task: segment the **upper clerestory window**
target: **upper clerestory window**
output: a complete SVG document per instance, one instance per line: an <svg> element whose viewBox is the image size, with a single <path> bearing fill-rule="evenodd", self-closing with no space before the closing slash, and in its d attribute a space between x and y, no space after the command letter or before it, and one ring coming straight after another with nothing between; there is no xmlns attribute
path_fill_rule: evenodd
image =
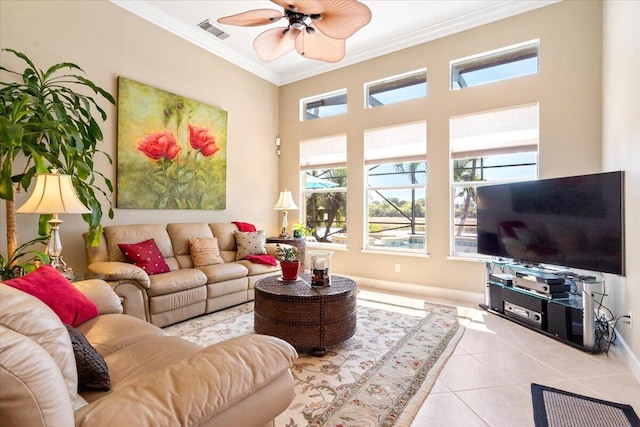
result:
<svg viewBox="0 0 640 427"><path fill-rule="evenodd" d="M305 121L347 113L347 89L342 89L340 90L311 97L300 100L300 121Z"/></svg>
<svg viewBox="0 0 640 427"><path fill-rule="evenodd" d="M370 108L410 100L427 96L427 85L426 68L421 69L371 82L365 84L365 108Z"/></svg>
<svg viewBox="0 0 640 427"><path fill-rule="evenodd" d="M539 40L531 41L484 53L456 60L451 62L451 89L455 90L537 73L539 69Z"/></svg>

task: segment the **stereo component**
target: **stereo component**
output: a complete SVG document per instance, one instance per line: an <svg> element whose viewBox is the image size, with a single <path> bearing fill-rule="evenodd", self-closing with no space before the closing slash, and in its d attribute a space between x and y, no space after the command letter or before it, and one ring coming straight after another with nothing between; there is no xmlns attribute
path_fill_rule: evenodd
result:
<svg viewBox="0 0 640 427"><path fill-rule="evenodd" d="M506 301L504 303L504 313L508 316L528 323L541 329L542 323L542 313L537 312Z"/></svg>

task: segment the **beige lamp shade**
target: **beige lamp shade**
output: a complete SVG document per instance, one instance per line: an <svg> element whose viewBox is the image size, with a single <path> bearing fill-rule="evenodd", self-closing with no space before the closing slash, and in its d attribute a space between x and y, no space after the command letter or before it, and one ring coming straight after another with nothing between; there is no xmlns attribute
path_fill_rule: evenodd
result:
<svg viewBox="0 0 640 427"><path fill-rule="evenodd" d="M297 210L298 208L295 204L292 198L291 191L285 190L280 193L279 198L274 208L275 210L279 210L283 211L282 228L279 238L291 238L287 230L288 222L287 215L289 210Z"/></svg>
<svg viewBox="0 0 640 427"><path fill-rule="evenodd" d="M292 198L291 191L285 190L280 193L279 198L274 208L276 210L296 210L299 208L295 204Z"/></svg>
<svg viewBox="0 0 640 427"><path fill-rule="evenodd" d="M20 207L16 212L21 213L56 214L82 214L92 212L79 199L72 183L71 176L58 173L54 170L51 174L37 174L35 187L32 194L25 204Z"/></svg>

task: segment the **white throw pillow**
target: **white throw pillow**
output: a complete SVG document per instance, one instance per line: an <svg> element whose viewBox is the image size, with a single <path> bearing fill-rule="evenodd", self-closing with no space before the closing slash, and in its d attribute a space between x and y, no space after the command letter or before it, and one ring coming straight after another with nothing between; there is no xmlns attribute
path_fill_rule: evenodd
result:
<svg viewBox="0 0 640 427"><path fill-rule="evenodd" d="M250 255L262 255L267 254L266 247L266 239L264 229L259 231L251 232L246 232L234 231L236 240L237 249L236 260L241 260Z"/></svg>

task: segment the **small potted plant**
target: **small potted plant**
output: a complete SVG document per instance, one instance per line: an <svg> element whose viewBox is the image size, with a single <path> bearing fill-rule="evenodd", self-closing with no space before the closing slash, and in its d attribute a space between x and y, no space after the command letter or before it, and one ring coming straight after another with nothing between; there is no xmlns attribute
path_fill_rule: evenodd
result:
<svg viewBox="0 0 640 427"><path fill-rule="evenodd" d="M295 247L287 245L283 246L277 243L276 248L276 252L277 258L280 262L281 267L282 271L282 279L285 281L293 281L297 280L298 274L297 276L300 261L296 259L297 254L297 250Z"/></svg>
<svg viewBox="0 0 640 427"><path fill-rule="evenodd" d="M292 230L293 228L293 237L296 238L306 238L307 236L311 236L314 230L306 226L307 225L302 223L298 223L293 225Z"/></svg>

